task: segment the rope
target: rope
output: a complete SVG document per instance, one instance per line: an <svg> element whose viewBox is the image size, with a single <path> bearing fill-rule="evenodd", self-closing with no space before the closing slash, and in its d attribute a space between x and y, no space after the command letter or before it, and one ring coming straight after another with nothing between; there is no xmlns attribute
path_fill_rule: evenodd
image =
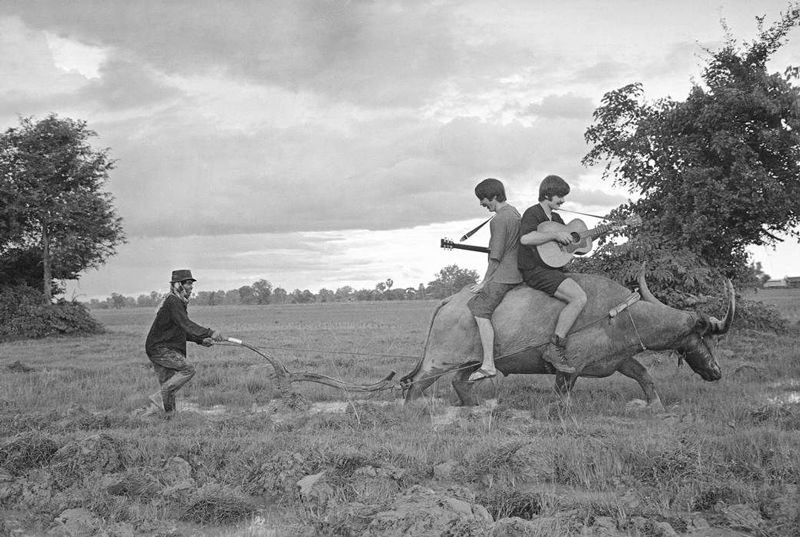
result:
<svg viewBox="0 0 800 537"><path fill-rule="evenodd" d="M646 351L647 349L639 333L632 316L630 313L630 311L626 310L627 314L630 319L637 337L639 340L640 345L643 351Z"/></svg>

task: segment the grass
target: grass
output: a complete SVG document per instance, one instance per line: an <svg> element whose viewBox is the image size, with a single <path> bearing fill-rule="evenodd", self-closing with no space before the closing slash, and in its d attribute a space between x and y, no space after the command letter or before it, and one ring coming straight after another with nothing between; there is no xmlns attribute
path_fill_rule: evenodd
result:
<svg viewBox="0 0 800 537"><path fill-rule="evenodd" d="M692 512L699 512L711 525L733 526L725 506L750 505L762 518L757 527L741 530L756 535L790 535L800 518L795 502L800 476L800 404L774 402L800 391L800 361L796 360L797 324L787 336L744 330L729 334L717 346L724 379L711 385L665 356L644 357L668 412L657 416L626 411L626 402L643 396L635 382L618 375L605 379L580 379L569 405L552 393L552 377L508 377L479 389L484 397L496 397L497 405L454 411L447 405L456 400L447 378L434 385L423 403L403 408L397 391L380 392L369 401L312 383L292 386L310 404L350 400L344 413L286 412L278 405L270 368L260 356L241 347L219 346L207 349L190 344L189 356L199 373L179 394L179 400L205 410L224 404L224 415L182 411L171 422L139 413L158 386L142 347L153 313L150 308L95 312L108 331L103 336L13 342L0 345L0 466L13 474L17 488L0 486L0 519L17 520L31 534L43 533L64 509L83 505L97 516L104 531L167 534L171 528L197 535L358 535L371 518L414 484L468 491L496 518L508 516L545 520L563 534L577 534L600 517L610 517L621 531L644 536L658 523L669 522L677 531L685 531ZM421 351L434 303L421 302L191 308L192 319L270 351L294 371L306 370L356 382L373 382L394 369L400 376L412 369ZM800 292L790 298L764 291L755 296L800 319ZM100 433L91 446L103 453L79 468L63 459ZM298 496L297 480L324 471L324 481L311 500ZM181 487L167 469L175 456L188 462L191 472ZM119 495L131 482L160 487L161 493ZM14 374L5 367L18 360L37 370ZM449 464L447 473L434 469Z"/></svg>

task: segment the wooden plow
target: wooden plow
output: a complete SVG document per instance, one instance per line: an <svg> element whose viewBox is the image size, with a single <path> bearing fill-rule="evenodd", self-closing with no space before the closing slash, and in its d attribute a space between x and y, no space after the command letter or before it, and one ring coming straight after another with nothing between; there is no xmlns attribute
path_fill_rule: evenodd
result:
<svg viewBox="0 0 800 537"><path fill-rule="evenodd" d="M233 345L244 347L256 353L268 361L273 368L275 373L274 378L282 398L287 398L292 395L291 384L297 382L311 382L321 384L340 389L347 392L358 393L372 393L393 388L395 384L392 380L396 373L392 371L384 378L372 384L357 384L344 381L325 375L309 372L292 372L277 358L257 347L236 338L229 337L224 340Z"/></svg>

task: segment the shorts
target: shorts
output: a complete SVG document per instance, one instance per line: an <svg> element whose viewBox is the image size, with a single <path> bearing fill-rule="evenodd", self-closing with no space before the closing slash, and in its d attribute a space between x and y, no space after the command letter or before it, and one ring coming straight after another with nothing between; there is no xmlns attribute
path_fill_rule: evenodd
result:
<svg viewBox="0 0 800 537"><path fill-rule="evenodd" d="M474 317L485 318L491 318L494 311L503 299L506 293L518 284L489 282L484 285L483 289L468 301L467 305Z"/></svg>
<svg viewBox="0 0 800 537"><path fill-rule="evenodd" d="M554 296L556 291L562 282L569 278L563 270L546 267L536 267L521 271L523 279L528 286Z"/></svg>

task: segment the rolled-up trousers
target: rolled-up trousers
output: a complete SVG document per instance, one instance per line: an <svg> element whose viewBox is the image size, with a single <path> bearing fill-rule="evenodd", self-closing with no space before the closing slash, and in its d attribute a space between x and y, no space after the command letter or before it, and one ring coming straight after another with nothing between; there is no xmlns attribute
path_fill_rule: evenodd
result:
<svg viewBox="0 0 800 537"><path fill-rule="evenodd" d="M154 367L160 384L164 409L167 413L174 411L176 406L176 392L195 375L195 367L187 361L185 355L174 349L158 346L148 356Z"/></svg>

